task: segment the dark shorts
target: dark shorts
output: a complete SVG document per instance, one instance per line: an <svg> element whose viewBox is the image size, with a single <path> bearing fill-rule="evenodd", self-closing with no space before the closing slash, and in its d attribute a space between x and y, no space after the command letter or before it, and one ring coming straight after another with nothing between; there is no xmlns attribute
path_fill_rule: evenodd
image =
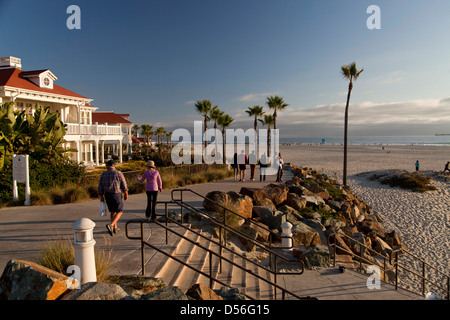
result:
<svg viewBox="0 0 450 320"><path fill-rule="evenodd" d="M123 203L122 194L120 193L105 193L105 200L108 207L109 212L114 213L122 212L123 210Z"/></svg>
<svg viewBox="0 0 450 320"><path fill-rule="evenodd" d="M246 170L246 165L244 164L239 164L239 169L242 170Z"/></svg>

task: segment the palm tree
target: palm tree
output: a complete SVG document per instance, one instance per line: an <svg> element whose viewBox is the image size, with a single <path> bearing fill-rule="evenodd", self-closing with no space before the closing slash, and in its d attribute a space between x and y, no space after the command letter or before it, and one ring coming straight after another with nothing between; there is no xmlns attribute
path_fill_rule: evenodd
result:
<svg viewBox="0 0 450 320"><path fill-rule="evenodd" d="M222 129L222 133L223 153L223 161L224 165L226 162L226 158L225 149L226 151L225 145L226 147L225 140L225 129L231 125L231 124L234 120L232 117L227 114L223 114L217 120Z"/></svg>
<svg viewBox="0 0 450 320"><path fill-rule="evenodd" d="M271 149L270 150L271 142L271 126L274 125L274 119L273 115L264 115L264 119L263 120L259 119L260 122L264 125L268 126L267 147L268 145L268 157L270 157L270 153Z"/></svg>
<svg viewBox="0 0 450 320"><path fill-rule="evenodd" d="M276 128L277 112L278 110L282 110L288 106L288 104L284 102L282 97L276 96L269 96L271 97L267 97L267 101L266 104L268 105L269 109L274 109L273 118L274 123L273 124L275 130Z"/></svg>
<svg viewBox="0 0 450 320"><path fill-rule="evenodd" d="M262 107L258 105L254 105L253 107L248 107L248 111L247 109L246 112L250 117L254 116L254 120L255 140L255 145L256 149L258 149L258 139L257 128L258 118L264 115L263 107ZM259 150L255 150L256 154L258 154L258 151Z"/></svg>
<svg viewBox="0 0 450 320"><path fill-rule="evenodd" d="M140 129L140 126L136 124L134 125L133 126L131 130L132 130L132 135L134 135L137 139L137 135Z"/></svg>
<svg viewBox="0 0 450 320"><path fill-rule="evenodd" d="M152 134L153 136L152 126L148 124L144 124L142 125L141 126L141 134L146 137L147 144L146 153L147 158L148 156L148 151L150 144L149 138Z"/></svg>
<svg viewBox="0 0 450 320"><path fill-rule="evenodd" d="M349 80L348 92L347 97L345 113L344 138L344 153L343 176L343 185L346 186L347 182L347 150L348 128L348 109L350 100L351 92L353 88L353 81L356 81L360 75L365 69L357 70L356 64L357 63L353 62L348 65L341 66L341 73L345 79Z"/></svg>
<svg viewBox="0 0 450 320"><path fill-rule="evenodd" d="M140 128L141 128L141 134L146 137L147 143L148 146L150 143L149 138L152 134L153 136L153 130L152 132L153 127L151 125L147 124L142 124Z"/></svg>
<svg viewBox="0 0 450 320"><path fill-rule="evenodd" d="M197 111L204 116L204 124L205 136L205 140L204 145L205 143L205 148L206 150L207 142L207 132L206 134L207 127L207 123L210 119L209 117L210 111L212 107L212 103L210 100L204 99L202 100L198 100L195 105Z"/></svg>
<svg viewBox="0 0 450 320"><path fill-rule="evenodd" d="M217 152L217 124L218 120L224 113L224 111L222 111L217 107L219 106L214 106L210 111L210 119L214 121L214 125L215 143L215 152Z"/></svg>

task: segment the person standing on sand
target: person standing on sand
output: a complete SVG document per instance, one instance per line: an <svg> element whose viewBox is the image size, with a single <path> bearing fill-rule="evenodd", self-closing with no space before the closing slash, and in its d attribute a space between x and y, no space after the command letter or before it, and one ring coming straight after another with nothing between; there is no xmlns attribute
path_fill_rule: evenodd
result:
<svg viewBox="0 0 450 320"><path fill-rule="evenodd" d="M257 162L257 158L254 150L253 150L249 157L250 171L251 175L250 179L253 181L255 180L254 175L255 177L255 171Z"/></svg>
<svg viewBox="0 0 450 320"><path fill-rule="evenodd" d="M420 164L418 159L415 164L416 172L419 172L419 168Z"/></svg>
<svg viewBox="0 0 450 320"><path fill-rule="evenodd" d="M126 181L122 172L115 169L115 163L113 160L109 160L106 165L107 167L107 171L103 172L100 178L98 188L98 193L101 201L106 203L111 214L110 218L112 223L106 225L109 234L112 236L119 231L117 224L123 212L123 201L128 200L128 189ZM122 191L124 195L122 199Z"/></svg>
<svg viewBox="0 0 450 320"><path fill-rule="evenodd" d="M142 183L146 180L147 207L145 212L146 218L152 221L156 219L156 205L158 193L162 191L162 181L159 173L156 169L154 162L150 160L147 164L148 170L143 173L141 179L136 178L138 182Z"/></svg>

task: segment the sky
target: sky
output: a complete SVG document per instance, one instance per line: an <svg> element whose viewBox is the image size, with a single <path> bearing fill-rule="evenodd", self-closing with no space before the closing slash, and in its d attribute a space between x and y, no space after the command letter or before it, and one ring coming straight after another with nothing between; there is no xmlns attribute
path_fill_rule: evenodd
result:
<svg viewBox="0 0 450 320"><path fill-rule="evenodd" d="M95 0L0 0L0 56L14 56L22 59L22 67L25 71L49 68L58 78L56 84L92 99L98 110L129 114L132 123L166 127L169 131L179 128L193 129L194 121L203 119L195 110L196 100L208 99L235 119L232 128L253 127L253 120L244 112L252 105L262 105L267 114L271 113L266 104L267 96L280 95L289 106L278 115L277 126L280 130L280 137L337 137L343 135L344 113L348 83L340 73L341 67L354 61L363 72L354 85L349 108L349 136L428 135L450 132L450 1L446 0L230 0L99 1ZM71 4L80 7L80 29L68 29L67 22L73 13L66 10ZM374 17L367 10L372 4L380 8L380 29L369 29L366 21Z"/></svg>

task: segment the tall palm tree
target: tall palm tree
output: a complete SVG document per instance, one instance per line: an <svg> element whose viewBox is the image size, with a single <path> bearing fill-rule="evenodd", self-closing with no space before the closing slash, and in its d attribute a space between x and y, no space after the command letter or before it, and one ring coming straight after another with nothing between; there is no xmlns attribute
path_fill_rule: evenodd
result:
<svg viewBox="0 0 450 320"><path fill-rule="evenodd" d="M226 161L226 150L225 145L226 147L225 140L225 129L231 125L231 124L234 120L232 117L227 114L224 114L220 116L218 120L218 123L222 129L222 133L223 153L223 162L225 165Z"/></svg>
<svg viewBox="0 0 450 320"><path fill-rule="evenodd" d="M273 121L274 121L273 125L274 127L272 128L276 129L277 111L280 110L280 111L284 109L288 106L288 104L284 102L283 98L276 95L277 96L273 96L267 97L267 101L266 104L268 105L269 109L273 109L274 110L273 117Z"/></svg>
<svg viewBox="0 0 450 320"><path fill-rule="evenodd" d="M141 129L141 134L146 137L147 143L148 146L149 144L149 137L154 134L153 133L152 129L154 128L150 125L148 124L144 124L140 127Z"/></svg>
<svg viewBox="0 0 450 320"><path fill-rule="evenodd" d="M346 186L347 184L347 150L348 128L348 111L351 93L353 86L353 81L356 81L360 75L365 69L358 70L354 61L348 65L341 66L341 73L345 79L349 80L348 92L347 97L345 112L344 138L344 152L343 175L343 185Z"/></svg>
<svg viewBox="0 0 450 320"><path fill-rule="evenodd" d="M246 112L251 118L253 115L254 119L254 123L255 137L255 147L258 148L258 139L257 128L258 118L264 115L263 107L262 107L258 105L254 105L253 107L248 107L248 111L247 109ZM255 150L256 154L258 154L258 150Z"/></svg>
<svg viewBox="0 0 450 320"><path fill-rule="evenodd" d="M135 124L135 126L134 124L131 130L132 130L132 135L134 135L137 139L137 135L141 127L139 125Z"/></svg>
<svg viewBox="0 0 450 320"><path fill-rule="evenodd" d="M205 150L207 146L207 132L206 134L207 127L207 123L210 119L209 117L212 106L212 102L210 100L204 99L202 100L198 100L195 105L197 111L204 116L204 120L205 140L204 142L205 146Z"/></svg>
<svg viewBox="0 0 450 320"><path fill-rule="evenodd" d="M274 125L274 119L273 115L264 115L264 116L263 120L259 119L259 120L262 124L267 126L268 128L267 144L268 148L268 157L270 157L271 145L271 126Z"/></svg>
<svg viewBox="0 0 450 320"><path fill-rule="evenodd" d="M224 113L224 111L222 111L217 107L219 106L214 106L210 111L210 119L214 121L214 125L215 141L215 152L218 152L217 147L218 146L217 139L217 123L219 119Z"/></svg>

